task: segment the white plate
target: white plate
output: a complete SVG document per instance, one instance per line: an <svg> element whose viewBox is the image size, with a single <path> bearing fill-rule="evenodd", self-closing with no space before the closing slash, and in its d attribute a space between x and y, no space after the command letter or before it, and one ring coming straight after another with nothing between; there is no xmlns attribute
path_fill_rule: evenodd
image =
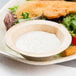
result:
<svg viewBox="0 0 76 76"><path fill-rule="evenodd" d="M24 63L35 65L47 65L52 64L59 63L71 60L76 59L76 55L68 56L69 57L57 58L59 59L54 58L53 60L49 59L51 60L40 62L42 61L38 62L40 61L30 61L23 57L17 53L10 49L5 45L4 38L6 32L5 27L3 20L6 14L7 12L8 14L8 8L14 6L14 5L18 5L24 2L26 0L12 0L4 6L0 11L0 53L5 55L11 58Z"/></svg>

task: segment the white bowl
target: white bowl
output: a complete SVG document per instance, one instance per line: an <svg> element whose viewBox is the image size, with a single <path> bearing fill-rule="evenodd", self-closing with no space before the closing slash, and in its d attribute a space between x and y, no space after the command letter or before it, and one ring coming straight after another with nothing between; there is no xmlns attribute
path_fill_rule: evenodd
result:
<svg viewBox="0 0 76 76"><path fill-rule="evenodd" d="M67 48L68 48L68 47L71 43L71 36L67 30L64 26L55 22L44 20L31 20L33 21L29 21L15 25L7 31L5 38L6 43L8 46L9 47L15 51L20 53L24 56L28 58L28 57L35 58L46 58L57 54L62 52L63 51ZM16 39L23 34L28 32L32 32L30 31L43 31L56 34L56 35L61 42L60 48L59 46L56 50L45 53L35 54L37 53L29 53L25 51L20 50L16 47L15 42L16 44Z"/></svg>

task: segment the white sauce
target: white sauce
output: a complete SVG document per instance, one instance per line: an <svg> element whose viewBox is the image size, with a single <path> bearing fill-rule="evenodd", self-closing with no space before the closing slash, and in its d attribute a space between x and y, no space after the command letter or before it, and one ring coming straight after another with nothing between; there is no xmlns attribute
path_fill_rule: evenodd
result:
<svg viewBox="0 0 76 76"><path fill-rule="evenodd" d="M38 31L32 31L34 32L30 32L19 37L16 42L16 47L21 50L28 52L33 52L31 53L35 52L33 53L39 53L52 51L59 47L61 43L59 39L57 38L55 34L51 34L46 32Z"/></svg>

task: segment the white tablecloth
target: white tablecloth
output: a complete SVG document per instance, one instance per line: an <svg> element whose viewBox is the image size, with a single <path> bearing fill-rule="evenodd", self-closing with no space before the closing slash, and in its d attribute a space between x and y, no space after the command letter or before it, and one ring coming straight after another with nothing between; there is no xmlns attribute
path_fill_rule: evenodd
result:
<svg viewBox="0 0 76 76"><path fill-rule="evenodd" d="M10 59L5 57L6 56L0 55L0 76L75 76L76 74L76 68L67 67L58 65L54 65L42 66L36 66L24 64Z"/></svg>

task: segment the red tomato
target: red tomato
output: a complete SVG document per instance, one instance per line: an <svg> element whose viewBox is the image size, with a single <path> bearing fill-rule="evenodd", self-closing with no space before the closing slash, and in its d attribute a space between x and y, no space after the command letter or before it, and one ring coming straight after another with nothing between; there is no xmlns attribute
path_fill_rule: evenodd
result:
<svg viewBox="0 0 76 76"><path fill-rule="evenodd" d="M73 36L72 39L72 45L76 45L76 36Z"/></svg>

